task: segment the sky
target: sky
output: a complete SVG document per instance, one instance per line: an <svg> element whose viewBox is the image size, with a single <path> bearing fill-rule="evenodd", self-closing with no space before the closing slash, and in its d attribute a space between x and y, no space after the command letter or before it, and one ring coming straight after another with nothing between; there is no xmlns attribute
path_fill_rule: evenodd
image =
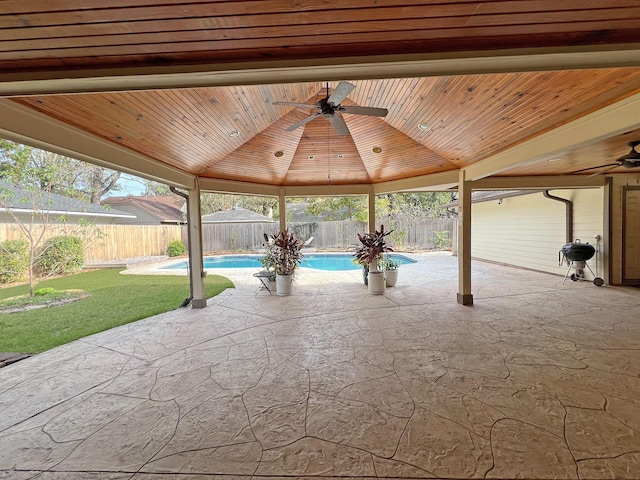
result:
<svg viewBox="0 0 640 480"><path fill-rule="evenodd" d="M144 194L145 188L140 178L132 175L123 173L120 178L117 185L122 189L116 192L111 192L106 196L124 196L129 195L138 196Z"/></svg>

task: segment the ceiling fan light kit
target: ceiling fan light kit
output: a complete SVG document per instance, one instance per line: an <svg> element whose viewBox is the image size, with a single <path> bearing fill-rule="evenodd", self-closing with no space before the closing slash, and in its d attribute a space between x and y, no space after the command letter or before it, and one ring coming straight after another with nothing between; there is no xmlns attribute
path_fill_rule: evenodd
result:
<svg viewBox="0 0 640 480"><path fill-rule="evenodd" d="M348 135L349 131L347 125L342 117L342 113L371 116L384 117L388 114L388 110L384 108L355 106L345 106L340 105L357 86L345 81L341 81L336 87L333 92L329 96L329 85L326 86L326 97L315 104L281 101L273 102L272 105L278 105L317 109L318 111L288 127L286 131L293 131L305 125L311 121L321 116L327 118L338 134L339 135Z"/></svg>

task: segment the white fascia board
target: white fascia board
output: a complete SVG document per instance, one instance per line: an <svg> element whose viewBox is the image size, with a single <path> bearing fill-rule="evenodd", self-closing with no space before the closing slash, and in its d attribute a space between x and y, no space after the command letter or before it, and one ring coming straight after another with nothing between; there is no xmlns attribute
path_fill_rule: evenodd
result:
<svg viewBox="0 0 640 480"><path fill-rule="evenodd" d="M208 178L200 177L198 182L201 193L223 193L242 194L262 196L273 196L277 197L281 188L278 186L255 183Z"/></svg>
<svg viewBox="0 0 640 480"><path fill-rule="evenodd" d="M7 99L0 99L0 136L6 139L63 155L107 168L117 170L137 176L164 183L180 188L194 188L195 176L132 151L93 135L22 105Z"/></svg>
<svg viewBox="0 0 640 480"><path fill-rule="evenodd" d="M514 177L494 177L473 181L472 186L473 190L521 190L525 189L538 190L554 189L575 188L595 188L605 186L607 182L606 176L602 175L595 176L581 175L561 175L557 176Z"/></svg>
<svg viewBox="0 0 640 480"><path fill-rule="evenodd" d="M368 185L361 184L341 185L310 185L288 186L281 186L217 179L203 178L199 178L200 192L205 192L228 193L278 197L282 191L285 197L316 196L333 196L366 195L368 192Z"/></svg>
<svg viewBox="0 0 640 480"><path fill-rule="evenodd" d="M0 211L9 213L22 214L51 215L69 216L92 217L121 218L127 218L134 219L138 216L123 214L101 213L91 212L47 210L43 210L37 209L38 210L29 209L13 208L1 207Z"/></svg>
<svg viewBox="0 0 640 480"><path fill-rule="evenodd" d="M454 171L443 172L404 179L384 182L373 185L375 194L384 194L407 191L448 191L453 187L457 186L459 179L459 170L452 170Z"/></svg>

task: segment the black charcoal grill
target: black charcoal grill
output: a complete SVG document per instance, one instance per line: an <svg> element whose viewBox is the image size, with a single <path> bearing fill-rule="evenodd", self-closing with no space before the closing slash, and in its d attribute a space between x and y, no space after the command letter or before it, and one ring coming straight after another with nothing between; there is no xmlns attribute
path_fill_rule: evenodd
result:
<svg viewBox="0 0 640 480"><path fill-rule="evenodd" d="M596 255L596 273L597 271L597 252L596 248L588 243L581 243L578 238L574 242L565 244L560 250L559 255L559 263L561 266L565 260L567 262L568 268L563 281L563 286L568 277L573 281L584 280L584 269L587 268L594 277L593 283L597 286L603 286L604 280L595 274L587 262ZM573 267L573 269L576 271L569 276L569 273Z"/></svg>

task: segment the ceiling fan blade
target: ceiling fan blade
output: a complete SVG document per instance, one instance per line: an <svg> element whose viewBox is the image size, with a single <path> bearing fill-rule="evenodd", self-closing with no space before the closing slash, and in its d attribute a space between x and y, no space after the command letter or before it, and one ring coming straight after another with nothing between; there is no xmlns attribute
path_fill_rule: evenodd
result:
<svg viewBox="0 0 640 480"><path fill-rule="evenodd" d="M334 90L327 100L328 103L335 106L340 104L356 87L352 84L348 82L341 81Z"/></svg>
<svg viewBox="0 0 640 480"><path fill-rule="evenodd" d="M608 167L615 168L613 167L618 166L621 164L616 162L617 163L613 163L602 165L576 170L570 173L578 173L586 171L604 168Z"/></svg>
<svg viewBox="0 0 640 480"><path fill-rule="evenodd" d="M286 129L287 131L291 131L295 130L300 127L305 125L316 118L322 114L319 112L317 113L309 116L297 122Z"/></svg>
<svg viewBox="0 0 640 480"><path fill-rule="evenodd" d="M632 160L630 161L636 160L640 160L640 152L637 152L634 147L631 152L618 158L617 160L618 162L622 162Z"/></svg>
<svg viewBox="0 0 640 480"><path fill-rule="evenodd" d="M339 136L347 135L349 134L348 128L342 117L338 113L327 117Z"/></svg>
<svg viewBox="0 0 640 480"><path fill-rule="evenodd" d="M345 113L363 115L371 116L384 117L388 114L388 109L384 108L371 107L355 106L347 106L343 107L340 107L340 111Z"/></svg>
<svg viewBox="0 0 640 480"><path fill-rule="evenodd" d="M295 102L279 101L275 101L277 102L272 102L272 105L292 106L296 107L307 108L317 108L317 104L312 104Z"/></svg>
<svg viewBox="0 0 640 480"><path fill-rule="evenodd" d="M589 178L602 174L603 174L617 167L620 164L610 164L607 169L606 167L604 170L593 173L587 177Z"/></svg>

